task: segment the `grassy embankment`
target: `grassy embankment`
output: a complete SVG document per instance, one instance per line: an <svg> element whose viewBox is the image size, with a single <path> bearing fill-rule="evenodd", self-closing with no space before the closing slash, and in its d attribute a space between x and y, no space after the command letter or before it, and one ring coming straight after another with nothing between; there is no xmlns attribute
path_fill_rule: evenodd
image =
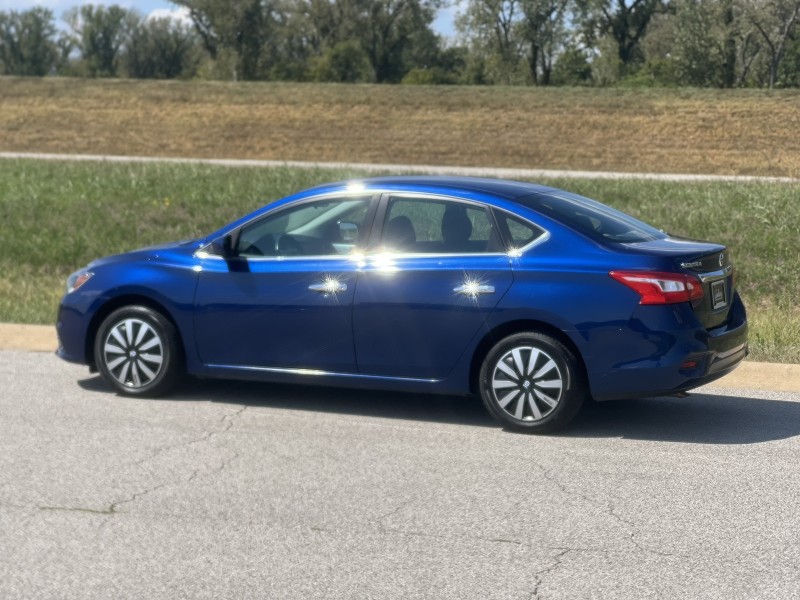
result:
<svg viewBox="0 0 800 600"><path fill-rule="evenodd" d="M0 77L0 151L10 151L393 163L687 173L707 173L800 176L800 90L589 89L585 88L453 87L256 83L156 82L126 80L32 79Z"/></svg>
<svg viewBox="0 0 800 600"><path fill-rule="evenodd" d="M226 168L185 165L124 165L4 160L0 162L0 322L52 323L66 275L94 258L153 243L202 235L263 204L311 184L360 175L352 172L322 170ZM737 282L750 311L753 360L800 362L800 307L797 300L800 278L797 262L800 251L800 185L718 183L686 184L640 181L553 180L544 182L595 197L676 234L721 241L730 247L738 269Z"/></svg>

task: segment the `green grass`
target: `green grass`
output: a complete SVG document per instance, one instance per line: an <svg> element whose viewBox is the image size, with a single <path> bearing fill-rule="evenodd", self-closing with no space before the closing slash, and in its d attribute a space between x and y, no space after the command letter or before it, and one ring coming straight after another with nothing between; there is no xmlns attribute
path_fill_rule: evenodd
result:
<svg viewBox="0 0 800 600"><path fill-rule="evenodd" d="M66 276L94 258L164 241L201 236L266 203L313 184L362 175L355 172L323 170L231 168L189 165L64 163L0 160L0 322L53 323ZM559 179L542 182L590 196L619 208L672 233L728 244L737 268L737 284L748 306L751 322L752 359L781 362L800 362L800 310L796 299L800 284L798 261L800 254L800 186L775 184L673 183L633 180L612 181Z"/></svg>

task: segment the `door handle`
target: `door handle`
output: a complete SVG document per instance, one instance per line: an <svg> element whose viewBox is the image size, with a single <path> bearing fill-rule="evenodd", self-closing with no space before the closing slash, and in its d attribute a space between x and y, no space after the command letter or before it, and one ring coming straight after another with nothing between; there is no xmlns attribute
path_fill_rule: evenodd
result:
<svg viewBox="0 0 800 600"><path fill-rule="evenodd" d="M453 288L453 292L471 296L476 296L480 294L490 294L495 293L495 286L490 285L471 283L466 283Z"/></svg>
<svg viewBox="0 0 800 600"><path fill-rule="evenodd" d="M323 282L312 284L308 286L309 290L325 294L337 293L338 292L343 292L347 290L347 285L348 284L331 279Z"/></svg>

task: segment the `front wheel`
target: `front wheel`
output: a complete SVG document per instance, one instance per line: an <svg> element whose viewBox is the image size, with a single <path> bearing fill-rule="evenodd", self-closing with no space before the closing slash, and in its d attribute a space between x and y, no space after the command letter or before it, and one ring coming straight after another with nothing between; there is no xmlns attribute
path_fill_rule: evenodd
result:
<svg viewBox="0 0 800 600"><path fill-rule="evenodd" d="M147 307L135 305L120 308L111 313L99 327L95 340L94 355L97 366L104 379L119 393L138 396L156 396L164 394L176 384L182 372L182 364L180 344L177 332L172 323L161 314Z"/></svg>
<svg viewBox="0 0 800 600"><path fill-rule="evenodd" d="M549 433L565 427L574 417L582 405L587 393L578 361L571 351L559 341L537 331L512 335L500 341L489 352L483 362L479 377L481 397L489 413L502 424L512 429L536 433Z"/></svg>

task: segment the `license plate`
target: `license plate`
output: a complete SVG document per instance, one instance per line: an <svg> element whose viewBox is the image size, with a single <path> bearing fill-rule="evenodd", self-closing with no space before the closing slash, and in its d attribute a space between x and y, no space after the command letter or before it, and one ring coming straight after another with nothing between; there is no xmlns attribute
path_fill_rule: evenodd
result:
<svg viewBox="0 0 800 600"><path fill-rule="evenodd" d="M721 280L712 283L711 288L711 296L713 309L718 309L723 307L727 304L726 291L726 280Z"/></svg>

